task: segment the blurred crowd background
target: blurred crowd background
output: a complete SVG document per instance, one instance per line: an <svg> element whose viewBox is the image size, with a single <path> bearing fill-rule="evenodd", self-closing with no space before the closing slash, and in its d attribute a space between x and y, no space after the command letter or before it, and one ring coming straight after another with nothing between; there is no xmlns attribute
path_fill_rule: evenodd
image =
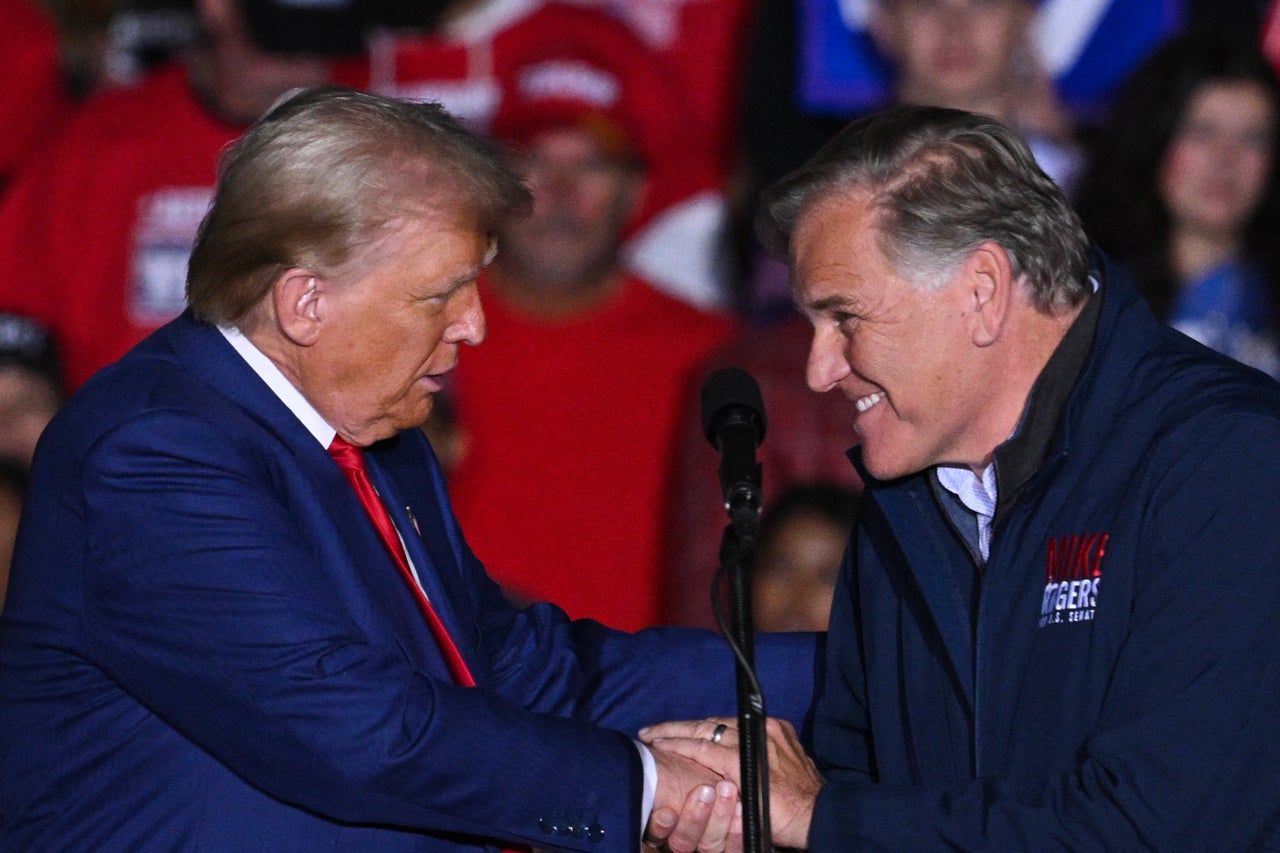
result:
<svg viewBox="0 0 1280 853"><path fill-rule="evenodd" d="M702 435L696 395L703 376L733 364L758 377L770 425L762 448L765 506L753 580L760 629L822 629L860 486L844 456L853 440L848 401L804 388L807 324L791 308L784 262L763 252L751 229L760 190L801 163L851 118L902 101L988 112L1022 132L1045 170L1068 192L1094 241L1130 272L1162 318L1209 346L1274 375L1280 374L1280 229L1274 154L1280 115L1280 3L1275 0L272 0L0 0L0 397L0 572L6 573L29 460L41 430L67 395L184 307L185 260L213 190L218 152L291 88L332 83L438 103L505 146L535 193L533 216L503 226L498 257L481 280L490 338L463 358L426 429L448 473L456 511L473 548L515 600L552 599L571 613L630 630L661 623L712 625L711 590L725 518L716 477L717 454Z"/></svg>

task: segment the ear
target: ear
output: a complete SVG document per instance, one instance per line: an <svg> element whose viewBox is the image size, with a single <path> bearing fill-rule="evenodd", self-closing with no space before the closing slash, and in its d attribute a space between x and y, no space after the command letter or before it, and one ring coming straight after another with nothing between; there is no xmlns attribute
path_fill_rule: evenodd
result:
<svg viewBox="0 0 1280 853"><path fill-rule="evenodd" d="M289 268L277 279L272 288L272 301L277 325L282 335L297 345L310 346L318 339L324 314L322 303L327 282L311 270L299 268Z"/></svg>
<svg viewBox="0 0 1280 853"><path fill-rule="evenodd" d="M992 345L1000 338L1007 320L1016 285L1010 260L1004 249L994 242L985 242L971 253L964 263L964 297L966 304L969 336L976 346L985 347Z"/></svg>

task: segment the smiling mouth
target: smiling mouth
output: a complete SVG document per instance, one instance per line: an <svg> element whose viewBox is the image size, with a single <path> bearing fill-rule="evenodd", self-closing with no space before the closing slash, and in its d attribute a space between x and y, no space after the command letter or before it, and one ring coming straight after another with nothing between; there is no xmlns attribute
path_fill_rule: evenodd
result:
<svg viewBox="0 0 1280 853"><path fill-rule="evenodd" d="M884 398L883 392L874 392L855 401L855 407L859 413L864 413L882 401Z"/></svg>

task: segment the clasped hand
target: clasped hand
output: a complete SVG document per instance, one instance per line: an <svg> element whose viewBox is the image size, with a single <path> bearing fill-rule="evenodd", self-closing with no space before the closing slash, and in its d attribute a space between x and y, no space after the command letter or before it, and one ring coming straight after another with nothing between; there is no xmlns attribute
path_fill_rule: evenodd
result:
<svg viewBox="0 0 1280 853"><path fill-rule="evenodd" d="M711 718L703 720L664 723L640 730L639 738L650 748L658 768L658 789L647 829L647 840L677 853L737 853L743 847L741 806L739 801L740 771L737 720L728 718ZM780 847L805 848L815 801L823 781L788 722L770 718L766 723L772 841Z"/></svg>

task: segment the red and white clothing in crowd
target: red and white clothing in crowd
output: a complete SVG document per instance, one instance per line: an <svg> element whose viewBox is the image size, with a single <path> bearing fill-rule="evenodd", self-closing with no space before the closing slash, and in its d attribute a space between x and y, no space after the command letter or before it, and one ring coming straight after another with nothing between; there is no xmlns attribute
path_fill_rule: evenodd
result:
<svg viewBox="0 0 1280 853"><path fill-rule="evenodd" d="M581 5L601 9L624 21L676 76L693 114L684 138L703 137L706 141L699 146L709 152L718 175L726 177L733 165L737 143L747 34L754 3L750 0L570 0Z"/></svg>
<svg viewBox="0 0 1280 853"><path fill-rule="evenodd" d="M217 121L200 103L189 87L184 69L171 66L133 87L103 91L80 108L50 145L13 182L0 205L0 308L28 314L44 322L54 332L62 349L69 387L73 389L184 308L186 265L196 230L212 196L218 153L244 129Z"/></svg>
<svg viewBox="0 0 1280 853"><path fill-rule="evenodd" d="M731 319L699 310L662 293L638 278L628 277L617 292L600 306L562 322L536 321L516 312L495 293L486 275L480 279L489 332L484 345L463 352L454 376L459 422L469 444L467 453L449 480L455 510L471 546L492 576L520 597L554 601L574 617L589 617L622 629L638 629L659 622L665 572L661 552L662 528L680 411L696 367L735 331Z"/></svg>
<svg viewBox="0 0 1280 853"><path fill-rule="evenodd" d="M0 76L0 192L22 159L45 139L71 106L61 61L59 35L55 24L47 11L32 0L0 0L0 52L6 69Z"/></svg>
<svg viewBox="0 0 1280 853"><path fill-rule="evenodd" d="M437 101L478 131L485 133L507 94L522 86L553 87L593 101L606 113L620 100L642 131L641 147L648 161L649 191L626 245L628 263L657 286L691 303L708 306L726 302L715 253L725 213L721 163L673 71L623 23L604 11L571 3L534 0L490 0L450 21L437 33L426 35L390 33L375 39L370 51L368 89L408 99Z"/></svg>

